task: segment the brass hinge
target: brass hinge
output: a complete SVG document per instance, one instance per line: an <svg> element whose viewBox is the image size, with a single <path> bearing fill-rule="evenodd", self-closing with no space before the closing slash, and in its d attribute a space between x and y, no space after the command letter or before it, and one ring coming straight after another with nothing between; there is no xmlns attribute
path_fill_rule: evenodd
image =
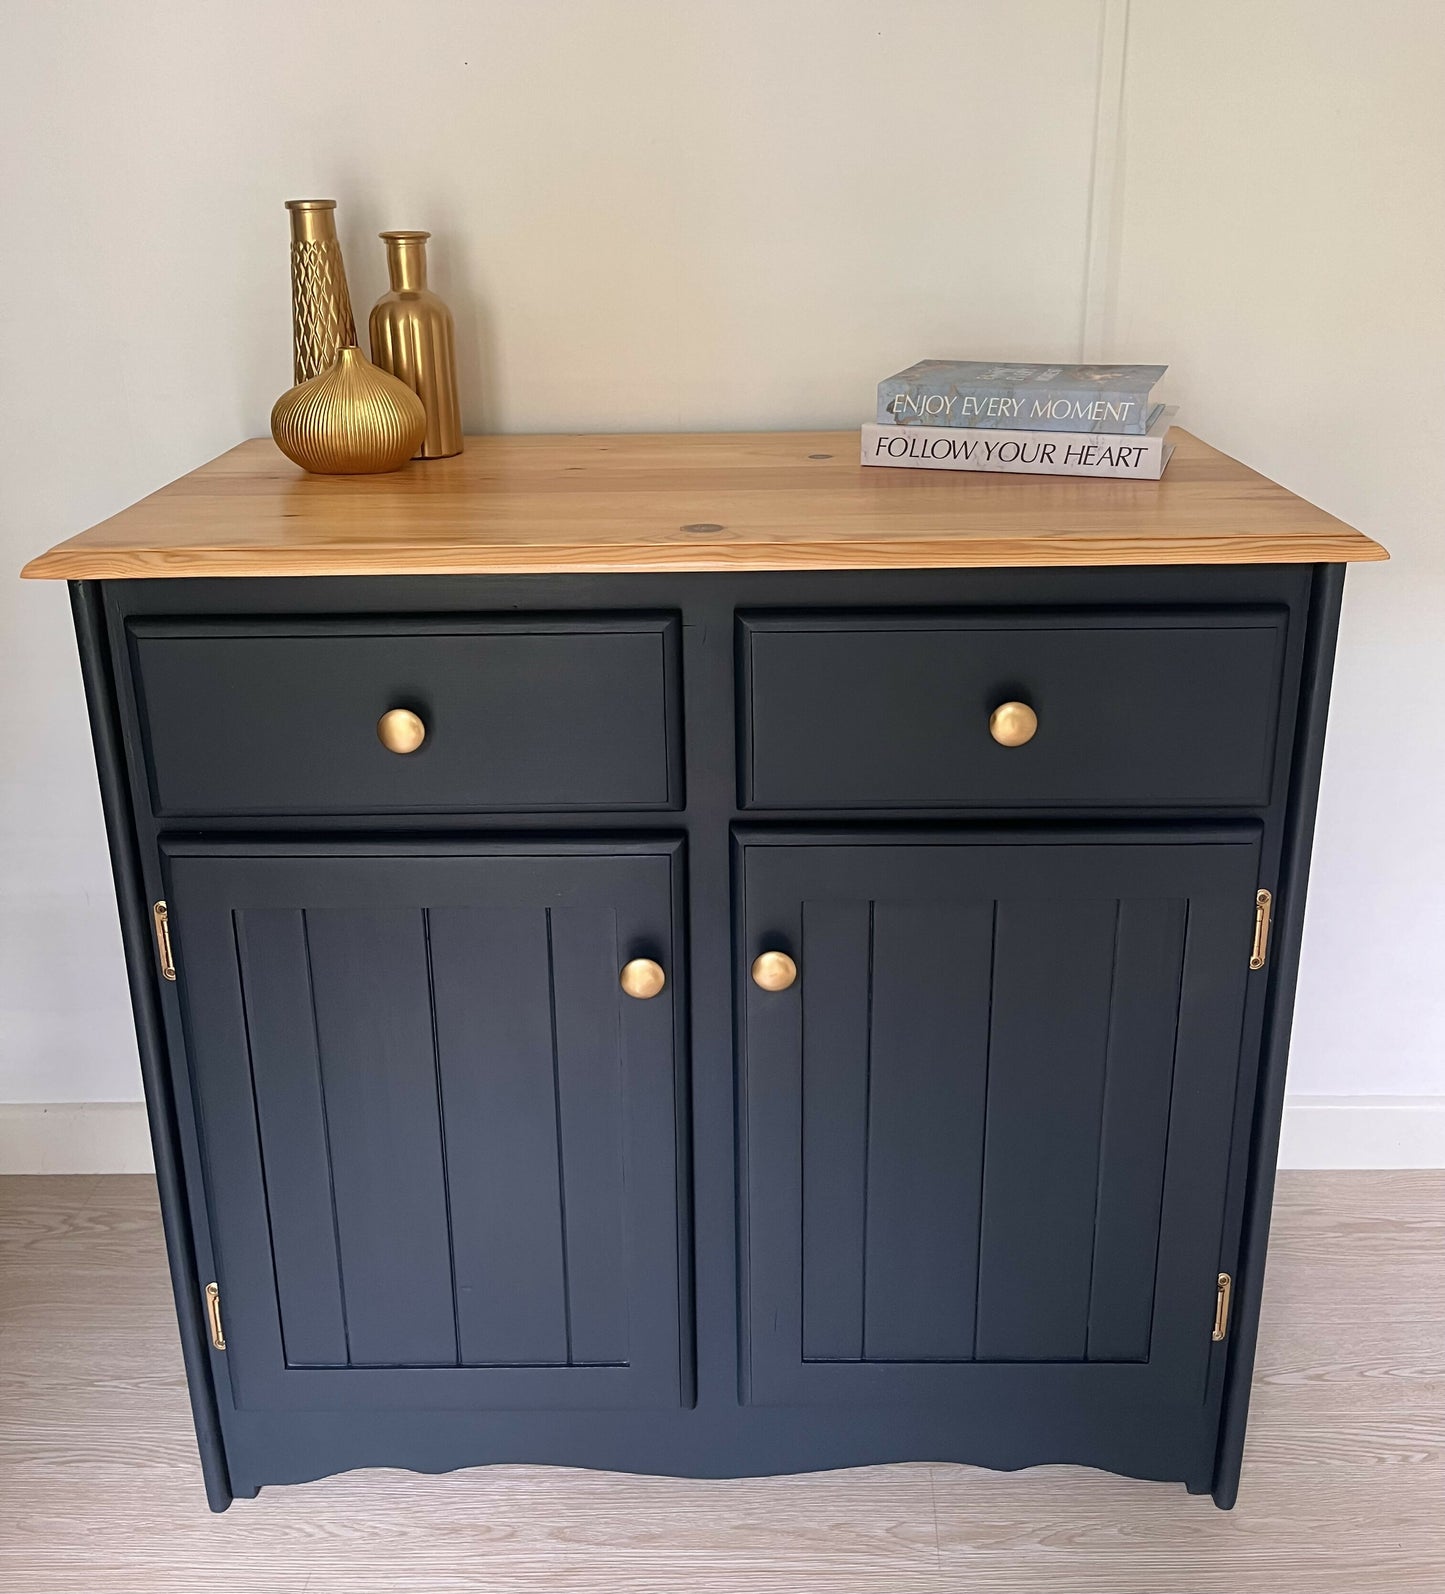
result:
<svg viewBox="0 0 1445 1594"><path fill-rule="evenodd" d="M1214 1342L1223 1341L1227 1335L1231 1305L1232 1289L1231 1274L1220 1272L1217 1278L1217 1288L1212 1338Z"/></svg>
<svg viewBox="0 0 1445 1594"><path fill-rule="evenodd" d="M205 1300L211 1340L213 1347L218 1351L223 1351L227 1348L222 1325L218 1283L212 1282L205 1286Z"/></svg>
<svg viewBox="0 0 1445 1594"><path fill-rule="evenodd" d="M1256 891L1255 906L1255 924L1252 951L1248 966L1252 970L1260 970L1266 963L1271 919L1272 895L1268 889L1262 888Z"/></svg>
<svg viewBox="0 0 1445 1594"><path fill-rule="evenodd" d="M176 972L172 952L168 908L167 903L163 900L154 903L152 910L154 928L162 977L169 981L176 981Z"/></svg>

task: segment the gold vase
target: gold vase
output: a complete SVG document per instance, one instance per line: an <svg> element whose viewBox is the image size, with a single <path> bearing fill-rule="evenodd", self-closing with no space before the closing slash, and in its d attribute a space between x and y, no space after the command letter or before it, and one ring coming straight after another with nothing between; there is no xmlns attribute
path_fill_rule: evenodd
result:
<svg viewBox="0 0 1445 1594"><path fill-rule="evenodd" d="M420 458L439 458L461 453L463 445L456 370L453 316L445 304L427 288L426 231L392 230L379 234L386 245L391 288L372 309L369 323L372 358L379 367L406 383L421 399L428 419L420 452Z"/></svg>
<svg viewBox="0 0 1445 1594"><path fill-rule="evenodd" d="M291 228L291 267L294 357L294 380L298 385L330 369L342 349L357 342L352 308L334 218L336 200L292 200L286 202Z"/></svg>
<svg viewBox="0 0 1445 1594"><path fill-rule="evenodd" d="M283 454L308 471L332 474L374 473L399 469L416 454L426 428L426 414L420 399L402 382L373 366L354 345L343 348L330 370L289 390L276 402L271 415L272 435Z"/></svg>

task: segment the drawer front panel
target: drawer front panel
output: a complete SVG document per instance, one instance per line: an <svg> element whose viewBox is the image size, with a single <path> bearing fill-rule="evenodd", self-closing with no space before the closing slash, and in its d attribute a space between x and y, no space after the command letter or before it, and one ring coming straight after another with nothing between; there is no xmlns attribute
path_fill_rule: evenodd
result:
<svg viewBox="0 0 1445 1594"><path fill-rule="evenodd" d="M741 615L739 637L743 678L742 805L755 808L1029 806L1206 807L1263 805L1270 800L1287 616L1284 608L1128 612ZM992 711L1010 701L1026 703L1037 716L1037 732L1021 745L1000 745L989 728Z"/></svg>
<svg viewBox="0 0 1445 1594"><path fill-rule="evenodd" d="M164 815L627 809L663 809L681 806L678 625L669 615L497 620L132 622L130 636L146 771L154 809ZM390 752L377 734L380 716L398 707L419 716L426 734L410 753Z"/></svg>

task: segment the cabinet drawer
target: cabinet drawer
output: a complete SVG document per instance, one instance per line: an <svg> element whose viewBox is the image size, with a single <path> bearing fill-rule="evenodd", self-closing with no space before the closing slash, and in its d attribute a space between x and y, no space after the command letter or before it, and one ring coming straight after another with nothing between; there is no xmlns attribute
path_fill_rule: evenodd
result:
<svg viewBox="0 0 1445 1594"><path fill-rule="evenodd" d="M491 619L135 621L129 627L143 755L154 809L163 815L349 813L456 810L661 809L681 806L678 629L675 617L620 615ZM422 744L409 753L390 752L379 737L379 719L391 709L411 710L425 726Z"/></svg>
<svg viewBox="0 0 1445 1594"><path fill-rule="evenodd" d="M751 808L1026 806L1206 807L1263 805L1270 800L1287 611L1271 608L1134 613L1086 611L896 614L755 614L739 616L743 712L741 802ZM1001 746L989 729L992 710L1010 700L1028 704L1037 716L1037 732L1023 745Z"/></svg>

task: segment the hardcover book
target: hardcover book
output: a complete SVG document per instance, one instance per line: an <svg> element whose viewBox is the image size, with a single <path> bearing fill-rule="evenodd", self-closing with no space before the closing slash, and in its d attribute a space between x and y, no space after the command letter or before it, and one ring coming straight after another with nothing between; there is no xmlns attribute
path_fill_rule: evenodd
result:
<svg viewBox="0 0 1445 1594"><path fill-rule="evenodd" d="M1042 434L1037 431L911 426L869 423L863 424L861 461L864 465L991 472L1084 476L1152 480L1160 478L1174 447L1165 438L1177 408L1159 406L1160 413L1144 436L1106 435L1088 432Z"/></svg>
<svg viewBox="0 0 1445 1594"><path fill-rule="evenodd" d="M883 424L1143 435L1154 417L1149 395L1168 367L1152 365L1084 365L1000 364L976 361L924 360L879 383L877 421Z"/></svg>

